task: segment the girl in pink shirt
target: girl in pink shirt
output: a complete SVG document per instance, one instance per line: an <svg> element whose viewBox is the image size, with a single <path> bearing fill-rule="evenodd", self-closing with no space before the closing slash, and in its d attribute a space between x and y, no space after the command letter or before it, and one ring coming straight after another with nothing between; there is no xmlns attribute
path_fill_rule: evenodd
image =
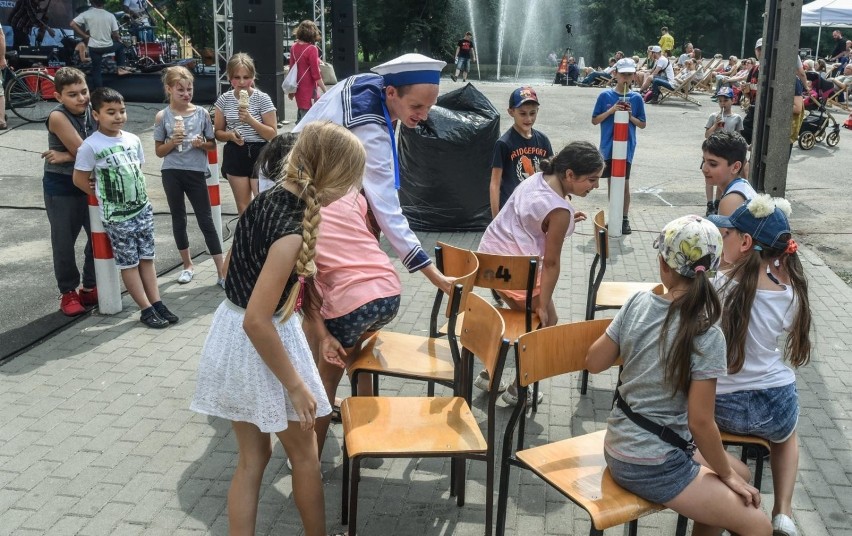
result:
<svg viewBox="0 0 852 536"><path fill-rule="evenodd" d="M319 314L306 314L303 326L312 342L319 371L330 404L333 404L336 391L345 369L358 350L362 341L389 323L399 310L401 287L399 278L390 260L368 228L366 198L354 190L321 210L321 221L317 240L315 261L317 272L314 280L317 300L313 308L319 307ZM317 418L315 426L320 458L331 419L330 415ZM370 375L360 375L359 393L372 394L372 385Z"/></svg>
<svg viewBox="0 0 852 536"><path fill-rule="evenodd" d="M541 327L556 325L558 319L552 297L560 271L560 260L564 240L574 232L575 223L585 221L586 214L575 210L568 200L574 195L584 197L592 190L597 188L604 166L603 157L595 146L587 142L571 142L555 156L540 163L540 171L519 184L507 202L485 231L478 250L486 253L512 255L536 255L540 257L539 270L532 306L541 321ZM522 311L525 307L525 292L497 291L509 308ZM483 370L474 385L488 385L487 372ZM503 399L508 403L516 403L516 396L507 391Z"/></svg>

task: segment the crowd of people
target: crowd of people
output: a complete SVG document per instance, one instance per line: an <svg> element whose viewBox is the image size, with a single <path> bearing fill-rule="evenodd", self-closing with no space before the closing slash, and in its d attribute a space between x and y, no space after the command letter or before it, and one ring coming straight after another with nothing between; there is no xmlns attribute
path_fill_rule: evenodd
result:
<svg viewBox="0 0 852 536"><path fill-rule="evenodd" d="M272 98L255 86L254 60L242 52L228 59L227 74L232 87L216 100L214 117L193 102L193 75L183 67L169 67L161 76L168 104L154 118L155 154L162 159L162 181L170 211L175 244L183 263L176 282L188 284L195 273L187 235L186 198L190 201L224 292L201 353L192 410L232 421L239 456L228 496L229 525L233 534L253 534L263 472L272 455L271 433L279 437L292 467L294 497L306 535L326 535L320 460L342 375L361 343L396 317L403 288L389 258L377 244L381 232L408 272L419 272L438 289L448 293L453 282L435 267L401 211L395 124L416 127L436 104L444 62L409 53L326 88L317 72L316 26L305 20L296 32L299 42L290 56L305 81L295 93L300 119L292 133L278 135ZM707 218L686 215L667 224L655 243L665 294L639 293L626 302L603 337L590 348L586 363L591 373L608 369L619 355L625 361L617 401L608 421L605 450L612 477L624 488L696 520L694 534L711 534L723 528L739 534L798 534L790 516L798 459L795 368L809 363L811 348L807 285L788 221L788 202L758 194L746 180L748 143L742 134L745 121L732 111L735 94L723 76L716 93L720 109L707 120L701 169L707 185ZM493 148L489 194L492 219L478 246L479 252L540 256L533 306L543 328L559 322L554 301L564 243L587 217L571 200L588 194L613 173L615 113L626 110L629 117L622 233L630 234L630 175L638 134L647 124L643 91L665 86L676 61L686 71L702 56L693 48L674 61L668 39L649 48L653 64L648 72L619 52L606 70L589 73L585 80L614 80L599 95L589 120L600 127L600 145L574 141L555 152L547 136L534 128L542 104L533 87L521 86L509 94L508 113L513 122ZM64 66L55 75L57 107L49 114L43 183L61 311L73 317L98 301L90 240L80 272L73 248L81 229L90 232L86 194L94 196L122 278L146 326L160 330L180 321L160 298L154 264L153 214L141 165L145 159L139 138L124 129L128 114L122 96L108 87L89 92L83 72ZM760 511L760 492L749 484L748 467L724 452L719 431L761 436L770 442L775 500L770 520ZM240 214L230 251L225 254L215 228L206 191L207 153L223 142L223 167ZM681 441L670 441L635 424L636 413L671 431ZM500 290L497 304L522 309L524 296ZM504 401L519 404L517 386L505 385ZM470 63L457 61L453 77L466 75ZM490 383L484 371L473 381L480 389ZM774 341L785 332L790 334L782 351ZM731 57L728 71L733 78L738 60ZM371 393L368 376L359 393Z"/></svg>

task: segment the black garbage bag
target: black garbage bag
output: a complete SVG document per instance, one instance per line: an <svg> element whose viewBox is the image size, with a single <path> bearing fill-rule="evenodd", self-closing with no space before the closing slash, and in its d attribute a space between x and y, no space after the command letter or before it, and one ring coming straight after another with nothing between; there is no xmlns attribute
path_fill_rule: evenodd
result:
<svg viewBox="0 0 852 536"><path fill-rule="evenodd" d="M493 150L500 133L500 115L490 101L469 82L464 87L441 96L430 111L428 119L413 129L403 126L400 133L399 151L401 184L399 195L402 210L414 231L482 231L491 222L489 188Z"/></svg>

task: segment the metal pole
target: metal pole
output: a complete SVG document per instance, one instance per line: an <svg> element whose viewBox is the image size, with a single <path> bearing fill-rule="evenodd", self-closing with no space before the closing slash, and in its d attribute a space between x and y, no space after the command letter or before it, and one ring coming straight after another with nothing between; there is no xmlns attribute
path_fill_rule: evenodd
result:
<svg viewBox="0 0 852 536"><path fill-rule="evenodd" d="M748 8L749 4L748 0L745 0L745 5L743 19L742 43L741 46L741 53L740 57L741 59L745 57L745 52L746 34L747 24Z"/></svg>

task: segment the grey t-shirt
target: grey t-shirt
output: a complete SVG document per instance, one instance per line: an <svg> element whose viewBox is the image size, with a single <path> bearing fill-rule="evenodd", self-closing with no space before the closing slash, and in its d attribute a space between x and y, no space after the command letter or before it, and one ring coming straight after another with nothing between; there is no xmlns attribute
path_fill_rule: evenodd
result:
<svg viewBox="0 0 852 536"><path fill-rule="evenodd" d="M711 128L714 124L720 120L720 115L723 122L723 126L722 130L726 132L741 132L743 129L743 120L739 114L733 113L730 115L722 115L722 112L716 112L709 115L705 128L707 129Z"/></svg>
<svg viewBox="0 0 852 536"><path fill-rule="evenodd" d="M161 169L176 169L206 172L208 168L208 160L207 153L204 149L192 147L191 140L200 134L207 139L212 139L214 135L213 125L209 114L203 107L196 107L193 113L183 116L185 139L182 145L182 152L176 148L165 156ZM169 107L163 110L162 120L154 124L154 137L155 141L163 142L167 139L172 137L174 132L175 115Z"/></svg>
<svg viewBox="0 0 852 536"><path fill-rule="evenodd" d="M678 320L673 321L667 336L662 336L661 330L671 302L650 292L643 292L632 296L618 313L607 331L607 335L619 346L624 363L620 393L632 410L658 424L667 426L685 439L689 438L686 394L679 392L672 397L670 388L664 384L664 364L661 357L660 344L675 337L679 324ZM605 449L609 455L621 461L641 465L657 465L663 463L668 453L678 449L630 421L617 406L608 417ZM726 375L727 370L725 338L719 326L713 326L695 339L696 353L692 356L690 369L692 380L706 380Z"/></svg>

